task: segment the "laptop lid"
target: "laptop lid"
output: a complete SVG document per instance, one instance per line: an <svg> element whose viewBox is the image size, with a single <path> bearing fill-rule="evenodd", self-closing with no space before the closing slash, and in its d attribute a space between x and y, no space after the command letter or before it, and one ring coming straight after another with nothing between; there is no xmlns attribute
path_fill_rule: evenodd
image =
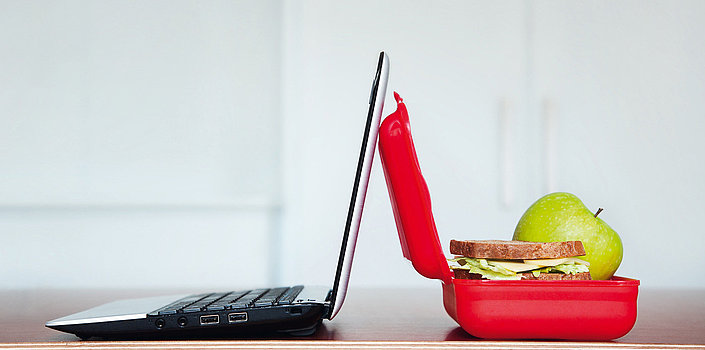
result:
<svg viewBox="0 0 705 350"><path fill-rule="evenodd" d="M333 319L341 309L346 295L357 237L362 215L367 188L377 140L388 80L389 70L389 58L384 52L380 52L376 72L372 86L366 123L363 136L349 208L346 220L338 263L332 292L331 302L332 308L328 318Z"/></svg>

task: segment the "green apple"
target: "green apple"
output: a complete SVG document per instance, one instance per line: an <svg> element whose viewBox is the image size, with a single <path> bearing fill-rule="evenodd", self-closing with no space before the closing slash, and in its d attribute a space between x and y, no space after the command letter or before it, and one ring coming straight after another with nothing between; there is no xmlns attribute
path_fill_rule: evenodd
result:
<svg viewBox="0 0 705 350"><path fill-rule="evenodd" d="M539 199L529 207L518 222L513 236L514 240L541 242L570 241L575 240L582 241L586 252L584 259L590 263L590 270L592 278L596 280L602 280L611 278L618 268L622 260L623 254L623 247L620 237L613 229L597 216L602 209L594 213L589 210L577 196L569 193L558 192L549 194Z"/></svg>

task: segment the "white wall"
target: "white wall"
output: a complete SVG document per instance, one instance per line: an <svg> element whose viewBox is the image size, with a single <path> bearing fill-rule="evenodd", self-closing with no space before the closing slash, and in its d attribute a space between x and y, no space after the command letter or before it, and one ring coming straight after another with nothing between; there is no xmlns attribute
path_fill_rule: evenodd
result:
<svg viewBox="0 0 705 350"><path fill-rule="evenodd" d="M285 250L287 282L314 274L322 284L331 279L336 252L334 247L343 224L371 71L374 66L374 52L384 48L392 58L390 89L401 92L407 105L421 165L431 192L440 239L447 253L449 239L510 239L519 217L531 203L547 192L561 190L578 194L590 209L607 208L600 216L622 235L626 253L619 274L641 279L644 286L669 287L705 287L702 249L705 245L698 213L705 211L704 169L705 95L705 4L701 2L476 2L427 3L414 1L321 3L314 1L289 1L286 10L284 90L285 144ZM352 285L437 285L423 278L402 258L379 162L374 164L352 277ZM395 109L389 92L385 115Z"/></svg>
<svg viewBox="0 0 705 350"><path fill-rule="evenodd" d="M535 33L533 97L536 101L548 101L554 110L555 167L548 187L576 192L592 207L605 207L600 216L621 234L625 249L625 257L620 273L641 278L643 285L674 286L705 286L705 271L687 267L704 265L705 236L701 232L698 215L705 210L705 141L705 42L705 3L696 1L655 1L649 2L632 1L604 4L576 3L568 4L538 3L533 10Z"/></svg>
<svg viewBox="0 0 705 350"><path fill-rule="evenodd" d="M458 2L385 1L329 2L298 0L253 2L0 1L0 287L133 287L182 286L211 289L277 283L331 283L348 205L377 52L384 49L392 59L386 115L395 110L391 90L399 91L407 103L421 165L432 195L435 216L444 249L451 238L510 238L517 220L533 201L551 189L577 193L590 208L606 207L601 216L619 232L625 244L625 258L619 274L640 278L645 286L705 287L698 214L705 209L704 145L699 136L705 131L704 6L702 2ZM379 159L374 162L352 277L353 286L437 286L437 282L424 279L402 257Z"/></svg>
<svg viewBox="0 0 705 350"><path fill-rule="evenodd" d="M207 3L187 1L1 1L0 6L0 270L0 287L110 286L229 285L223 276L241 277L249 283L266 283L271 277L266 264L245 263L258 260L275 233L271 218L278 210L279 178L280 36L279 3L275 1L242 2L212 1Z"/></svg>
<svg viewBox="0 0 705 350"><path fill-rule="evenodd" d="M287 282L304 278L313 272L317 283L328 283L336 268L328 263L336 259L347 208L367 108L366 103L376 62L374 53L385 49L391 61L389 89L384 116L396 109L391 90L397 90L408 103L419 156L433 196L436 220L442 240L446 242L451 238L488 238L510 234L520 209L518 200L525 197L526 178L518 172L508 180L514 198L509 209L501 205L499 147L497 126L502 100L511 106L510 116L520 128L523 121L518 118L525 87L524 7L519 3L490 4L455 2L446 7L415 2L344 2L290 1L285 12L285 95L283 114L285 119L284 230L286 264L283 271ZM376 158L373 168L351 281L355 285L436 285L418 276L402 256L380 164ZM523 151L521 138L507 140L521 169ZM303 244L299 242L320 242L316 244Z"/></svg>

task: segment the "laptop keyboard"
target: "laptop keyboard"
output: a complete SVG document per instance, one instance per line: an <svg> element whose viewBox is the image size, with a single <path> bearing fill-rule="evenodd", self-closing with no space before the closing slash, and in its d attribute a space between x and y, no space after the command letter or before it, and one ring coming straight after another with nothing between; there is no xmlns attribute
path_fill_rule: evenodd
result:
<svg viewBox="0 0 705 350"><path fill-rule="evenodd" d="M287 305L293 303L304 286L299 286L275 288L269 289L260 289L219 293L211 293L192 295L185 297L148 314L151 316L206 311L215 311L235 309L240 309L278 305Z"/></svg>

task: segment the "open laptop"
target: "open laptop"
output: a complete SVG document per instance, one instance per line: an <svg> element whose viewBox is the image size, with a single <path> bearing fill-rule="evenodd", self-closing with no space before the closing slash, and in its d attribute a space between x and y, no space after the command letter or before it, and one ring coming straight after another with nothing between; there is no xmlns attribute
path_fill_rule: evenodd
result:
<svg viewBox="0 0 705 350"><path fill-rule="evenodd" d="M368 112L350 200L334 282L332 288L326 287L298 286L187 295L167 296L116 301L47 322L46 327L74 334L84 339L95 336L108 337L156 336L224 335L268 331L284 332L294 335L311 335L323 319L333 319L340 310L346 295L356 242L379 129L389 73L389 60L385 53L381 51L370 95Z"/></svg>

